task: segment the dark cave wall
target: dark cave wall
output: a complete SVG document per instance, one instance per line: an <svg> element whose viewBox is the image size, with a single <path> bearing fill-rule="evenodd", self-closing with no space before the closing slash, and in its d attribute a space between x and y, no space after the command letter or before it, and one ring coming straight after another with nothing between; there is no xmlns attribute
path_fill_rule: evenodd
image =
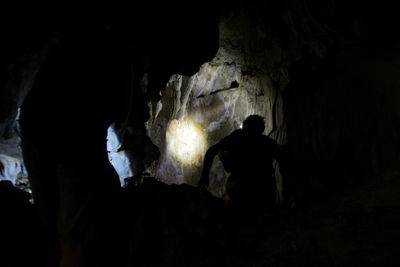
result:
<svg viewBox="0 0 400 267"><path fill-rule="evenodd" d="M12 130L12 125L16 118L18 109L22 104L24 99L33 85L48 50L50 44L46 39L41 37L39 32L25 24L15 19L9 19L16 13L12 12L6 16L2 16L1 27L3 35L2 40L2 48L0 54L1 63L0 64L0 136L9 135Z"/></svg>
<svg viewBox="0 0 400 267"><path fill-rule="evenodd" d="M2 17L3 47L1 57L2 111L2 122L11 111L16 115L16 105L20 106L24 97L32 86L46 53L58 43L73 39L77 42L82 38L82 45L91 39L90 35L95 32L102 32L114 46L108 50L104 52L117 57L122 53L133 65L128 64L127 76L131 75L133 71L135 85L139 84L143 74L147 72L149 77L149 88L155 88L155 94L149 93L150 97L159 98L158 92L164 85L171 74L180 73L186 75L191 75L195 73L201 64L211 59L217 50L218 46L218 29L216 25L219 8L208 10L205 3L192 10L176 1L162 4L150 1L121 4L95 5L70 5L56 4L48 5L32 4L22 7L15 4L5 8L6 13ZM91 45L96 49L95 40ZM131 82L128 76L127 87ZM100 58L102 51L98 51Z"/></svg>
<svg viewBox="0 0 400 267"><path fill-rule="evenodd" d="M399 99L397 94L398 80L398 71L394 63L398 57L398 37L396 33L395 15L390 5L361 5L336 1L315 5L308 1L298 2L294 1L285 17L290 29L303 45L302 54L287 67L289 82L284 91L284 108L287 127L288 143L284 148L288 152L286 177L289 187L295 187L300 199L313 202L317 196L324 198L331 193L340 193L390 173L398 169L399 151L397 113L395 104Z"/></svg>
<svg viewBox="0 0 400 267"><path fill-rule="evenodd" d="M394 63L398 58L399 53L396 44L386 44L382 46L356 46L344 48L326 58L318 70L313 71L308 63L299 64L293 71L298 71L303 76L293 80L286 93L289 147L296 162L291 171L299 178L307 176L308 182L298 181L298 186L322 186L316 183L323 183L325 190L340 191L349 186L359 185L384 174L398 169L399 152L399 142L398 137L399 129L398 112L396 103L399 99L397 89L399 72ZM304 71L308 65L308 71Z"/></svg>

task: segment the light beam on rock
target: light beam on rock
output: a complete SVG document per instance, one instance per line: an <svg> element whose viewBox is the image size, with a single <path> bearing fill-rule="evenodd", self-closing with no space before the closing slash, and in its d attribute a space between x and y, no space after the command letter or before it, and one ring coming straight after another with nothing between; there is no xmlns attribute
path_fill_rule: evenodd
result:
<svg viewBox="0 0 400 267"><path fill-rule="evenodd" d="M202 162L203 157L207 148L207 142L206 133L204 129L197 123L189 119L184 118L179 120L172 120L169 124L166 133L167 148L171 156L175 157L177 159L182 163L186 165L195 166L199 166Z"/></svg>

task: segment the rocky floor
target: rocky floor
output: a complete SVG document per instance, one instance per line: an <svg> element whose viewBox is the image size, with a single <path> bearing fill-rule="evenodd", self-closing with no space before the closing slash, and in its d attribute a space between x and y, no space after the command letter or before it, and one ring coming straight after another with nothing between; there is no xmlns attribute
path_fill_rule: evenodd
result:
<svg viewBox="0 0 400 267"><path fill-rule="evenodd" d="M101 261L103 253L110 254L115 261L114 266L399 266L400 247L398 241L400 237L400 194L400 174L392 173L383 176L356 189L345 191L340 195L308 206L270 210L255 215L247 214L232 214L223 201L214 197L207 191L186 185L166 185L150 179L140 187L130 187L122 189L118 235L112 244L108 244L100 249L95 248L91 255ZM41 238L42 228L26 196L2 183L0 196L2 208L0 266L26 266L46 262L54 251L46 249L45 239Z"/></svg>

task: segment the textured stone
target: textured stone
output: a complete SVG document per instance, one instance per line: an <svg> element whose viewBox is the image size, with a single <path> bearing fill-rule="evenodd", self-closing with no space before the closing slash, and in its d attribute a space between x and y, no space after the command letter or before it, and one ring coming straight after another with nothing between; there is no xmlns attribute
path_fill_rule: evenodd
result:
<svg viewBox="0 0 400 267"><path fill-rule="evenodd" d="M265 135L273 129L273 120L274 116L272 112L277 91L268 75L261 72L251 75L243 75L240 66L234 63L232 58L231 63L222 62L216 59L201 66L199 72L190 77L175 75L171 76L159 102L150 104L151 110L151 117L146 124L149 135L154 143L160 148L161 156L157 166L154 171L157 178L164 182L169 183L197 185L202 169L202 159L207 148L214 144L234 130L239 128L243 120L250 114L259 114L266 119ZM200 160L189 165L171 156L168 150L168 141L165 137L169 126L173 121L184 119L193 121L203 129L207 136L199 155ZM217 158L211 171L211 183L209 189L215 196L222 196L225 190L224 186L227 176L220 161ZM225 59L229 58L226 54Z"/></svg>
<svg viewBox="0 0 400 267"><path fill-rule="evenodd" d="M108 128L107 135L107 149L109 161L117 172L120 179L121 184L124 185L124 179L133 176L133 173L131 167L131 162L128 156L126 151L118 151L121 146L121 133L115 129L115 125L113 124Z"/></svg>
<svg viewBox="0 0 400 267"><path fill-rule="evenodd" d="M21 181L18 180L26 180L27 173L25 167L23 160L22 151L20 144L21 141L20 138L15 131L11 138L5 139L0 139L0 180L6 180L11 181L14 186L19 186ZM25 183L22 189L29 191L29 186Z"/></svg>

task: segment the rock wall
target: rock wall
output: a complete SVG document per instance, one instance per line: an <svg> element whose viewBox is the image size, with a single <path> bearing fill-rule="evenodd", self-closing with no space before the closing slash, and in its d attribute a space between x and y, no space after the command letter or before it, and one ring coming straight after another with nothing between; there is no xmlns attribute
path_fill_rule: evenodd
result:
<svg viewBox="0 0 400 267"><path fill-rule="evenodd" d="M11 127L9 127L8 132L7 138L0 138L0 181L4 180L9 181L15 186L20 189L27 191L29 193L31 193L29 183L27 178L28 174L24 163L22 150L21 145L21 139L19 130L19 126L18 115Z"/></svg>
<svg viewBox="0 0 400 267"><path fill-rule="evenodd" d="M165 89L161 91L161 101L149 103L151 117L146 124L149 135L161 151L161 159L153 172L160 180L169 183L181 183L196 184L200 176L201 162L191 167L185 167L168 154L165 134L171 121L188 118L195 121L206 131L207 141L204 146L208 147L239 127L241 122L247 115L255 113L264 116L267 124L265 133L271 135L288 151L287 172L292 187L302 188L304 194L310 197L317 192L323 195L332 188L332 181L338 180L329 173L344 176L354 176L354 172L345 165L358 165L357 170L366 164L368 169L373 165L385 165L388 159L378 160L375 152L388 145L384 142L375 142L376 136L369 138L375 130L370 128L362 114L378 114L375 93L369 89L367 95L363 94L363 85L354 79L358 74L349 66L355 61L360 61L359 48L365 49L365 56L380 52L378 46L385 50L385 43L389 43L395 38L390 35L390 16L383 20L373 22L370 18L376 10L368 5L362 12L356 5L337 0L326 3L304 0L279 3L239 4L223 15L219 23L219 49L212 61L203 64L195 75L188 77L177 74L171 77ZM214 195L221 196L224 191L223 185L226 178L220 163L215 162L210 189ZM386 119L376 124L388 129L395 123L383 123ZM339 61L331 60L343 51L345 55ZM396 156L392 149L387 149L388 154ZM278 172L278 183L280 188L282 181ZM375 60L381 67L387 63ZM380 85L376 85L379 90L387 90ZM358 134L365 136L357 141ZM325 186L313 186L314 182ZM371 67L372 62L365 62ZM290 112L289 120L286 112ZM387 152L379 152L382 156ZM356 99L362 99L359 104Z"/></svg>
<svg viewBox="0 0 400 267"><path fill-rule="evenodd" d="M172 75L164 90L160 92L162 98L157 102L149 102L150 118L146 123L148 133L154 144L160 148L161 155L159 161L153 170L154 175L160 180L167 183L197 185L200 178L203 157L208 147L216 143L221 139L240 127L242 122L248 115L257 114L265 117L266 125L264 134L270 135L281 143L285 143L285 128L281 93L279 83L285 84L284 73L276 72L273 80L268 70L259 68L263 63L258 60L252 60L259 55L247 51L252 58L247 58L245 49L253 50L253 47L248 47L247 38L239 38L241 31L248 27L246 23L235 30L237 21L228 16L220 24L220 48L212 61L203 64L197 73L192 76ZM206 136L196 160L188 164L174 157L168 149L168 134L170 125L176 120L181 122L189 120L193 121L203 129ZM217 156L212 169L209 190L216 196L221 197L225 191L225 183L227 176ZM256 28L253 32L247 33L248 37L257 37L259 33ZM265 39L256 44L261 46ZM259 53L265 53L264 49Z"/></svg>

